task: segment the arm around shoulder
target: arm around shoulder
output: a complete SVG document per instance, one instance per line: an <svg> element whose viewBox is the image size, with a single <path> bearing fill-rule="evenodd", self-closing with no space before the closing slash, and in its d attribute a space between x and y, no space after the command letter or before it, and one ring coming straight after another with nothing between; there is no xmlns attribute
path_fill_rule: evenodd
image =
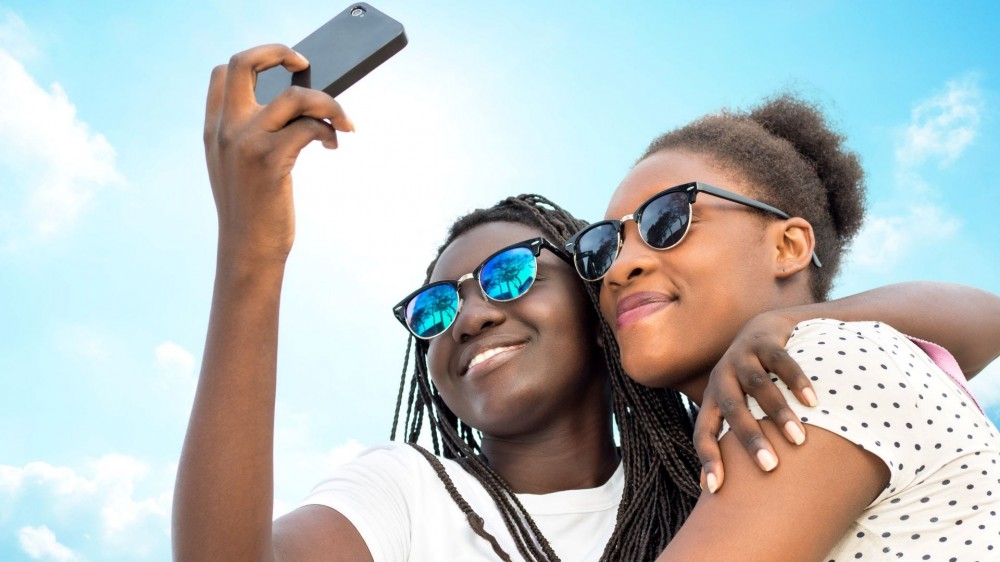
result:
<svg viewBox="0 0 1000 562"><path fill-rule="evenodd" d="M909 335L941 345L954 355L967 378L971 379L1000 355L1000 297L984 290L952 283L918 281L890 285L831 301L816 303L775 311L779 314L790 314L797 322L819 317L834 318L844 321L882 321Z"/></svg>
<svg viewBox="0 0 1000 562"><path fill-rule="evenodd" d="M704 492L691 515L658 560L744 560L748 561L789 560L823 560L861 513L883 490L889 478L888 468L880 459L844 438L820 428L811 428L808 442L800 446L789 445L772 422L766 420L762 422L765 435L775 444L781 463L770 473L759 470L731 432L724 436L720 443L727 472L726 485L715 494Z"/></svg>

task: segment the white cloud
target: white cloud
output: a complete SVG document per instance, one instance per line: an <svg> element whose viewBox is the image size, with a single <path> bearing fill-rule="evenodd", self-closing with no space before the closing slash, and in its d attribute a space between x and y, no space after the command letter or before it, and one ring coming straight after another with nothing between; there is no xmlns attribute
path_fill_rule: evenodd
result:
<svg viewBox="0 0 1000 562"><path fill-rule="evenodd" d="M62 352L96 366L103 366L115 356L121 356L121 343L97 327L85 325L64 325L57 328L53 336L56 349Z"/></svg>
<svg viewBox="0 0 1000 562"><path fill-rule="evenodd" d="M912 109L910 122L902 131L896 150L897 163L903 167L914 167L932 159L945 166L955 161L976 137L983 108L983 97L979 90L977 75L968 75L947 83L945 92L918 103Z"/></svg>
<svg viewBox="0 0 1000 562"><path fill-rule="evenodd" d="M899 192L906 196L899 214L869 216L853 244L848 262L870 269L885 271L910 258L915 249L941 247L957 234L963 223L944 207L930 203L937 197L938 189L925 179L925 164L948 165L956 161L977 136L984 104L976 76L971 74L945 83L945 92L914 103L909 123L899 128L895 149L895 181Z"/></svg>
<svg viewBox="0 0 1000 562"><path fill-rule="evenodd" d="M101 187L124 181L115 166L115 150L103 135L92 132L87 124L77 118L76 109L59 83L53 83L48 91L39 86L13 53L0 48L0 135L0 167L3 197L0 201L0 216L9 232L0 233L8 239L32 238L43 239L70 229Z"/></svg>
<svg viewBox="0 0 1000 562"><path fill-rule="evenodd" d="M153 494L140 494L136 487L149 479L149 466L138 459L125 455L109 454L87 464L80 470L39 461L20 466L0 465L0 520L23 525L43 520L49 526L21 528L22 546L37 559L44 555L57 560L71 560L76 558L59 558L56 553L65 552L78 556L55 541L55 533L47 527L69 529L78 537L98 537L97 544L87 541L75 547L83 554L89 549L131 558L166 549L173 480L167 470L157 474L161 477L154 484L159 489ZM29 551L27 544L38 550Z"/></svg>
<svg viewBox="0 0 1000 562"><path fill-rule="evenodd" d="M112 454L103 457L91 464L95 475L94 481L97 487L105 492L101 513L105 535L110 538L117 538L122 536L133 526L147 516L164 520L168 519L171 491L165 491L155 496L142 499L135 499L135 482L145 477L149 471L147 465L130 456Z"/></svg>
<svg viewBox="0 0 1000 562"><path fill-rule="evenodd" d="M79 559L76 553L58 542L54 533L47 527L43 525L38 527L25 526L19 530L18 535L20 544L25 553L34 559L54 560L60 562L72 562Z"/></svg>
<svg viewBox="0 0 1000 562"><path fill-rule="evenodd" d="M155 348L154 353L157 368L166 373L180 377L185 380L189 379L193 376L195 367L195 359L193 355L181 346L171 341L166 341Z"/></svg>
<svg viewBox="0 0 1000 562"><path fill-rule="evenodd" d="M996 360L989 365L968 383L972 393L984 410L991 408L1000 406L1000 360Z"/></svg>
<svg viewBox="0 0 1000 562"><path fill-rule="evenodd" d="M0 48L8 51L15 57L22 60L34 58L39 53L35 47L35 42L25 22L16 13L0 9Z"/></svg>
<svg viewBox="0 0 1000 562"><path fill-rule="evenodd" d="M906 215L896 216L872 216L867 219L863 228L852 245L849 261L871 269L888 270L908 257L913 250L931 242L936 244L941 243L952 237L961 226L961 222L947 213L944 209L932 205L910 206Z"/></svg>

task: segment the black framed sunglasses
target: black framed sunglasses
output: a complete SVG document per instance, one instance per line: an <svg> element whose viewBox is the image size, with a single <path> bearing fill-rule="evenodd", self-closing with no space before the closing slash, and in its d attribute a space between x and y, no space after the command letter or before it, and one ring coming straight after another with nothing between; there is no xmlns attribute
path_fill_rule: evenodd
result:
<svg viewBox="0 0 1000 562"><path fill-rule="evenodd" d="M573 264L579 275L586 281L599 281L606 275L620 252L623 241L624 223L629 220L635 220L640 236L646 245L656 250L666 250L677 246L685 237L691 224L692 206L700 192L773 214L783 219L790 218L788 214L765 203L723 189L699 182L691 182L664 190L647 199L633 214L627 215L618 220L607 220L594 223L586 227L571 237L566 244L566 251L573 256ZM811 259L816 268L823 267L814 251Z"/></svg>
<svg viewBox="0 0 1000 562"><path fill-rule="evenodd" d="M462 304L460 287L466 280L475 279L484 298L497 302L510 302L523 296L533 285L538 273L538 258L542 248L547 248L570 265L573 261L565 252L544 238L538 237L514 244L497 251L481 263L473 272L466 274L455 280L443 280L425 285L407 296L393 307L393 313L409 332L420 339L429 340L443 333L454 323Z"/></svg>

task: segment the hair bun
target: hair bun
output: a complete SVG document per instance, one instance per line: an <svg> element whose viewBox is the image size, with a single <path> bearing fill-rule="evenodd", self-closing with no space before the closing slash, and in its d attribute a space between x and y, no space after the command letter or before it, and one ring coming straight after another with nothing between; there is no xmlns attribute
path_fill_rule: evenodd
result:
<svg viewBox="0 0 1000 562"><path fill-rule="evenodd" d="M817 105L800 99L789 93L785 93L767 100L750 111L748 117L774 136L787 141L815 171L826 192L828 207L835 231L845 246L856 234L862 224L865 210L864 185L864 174L858 156L844 146L844 136L834 131L829 125Z"/></svg>

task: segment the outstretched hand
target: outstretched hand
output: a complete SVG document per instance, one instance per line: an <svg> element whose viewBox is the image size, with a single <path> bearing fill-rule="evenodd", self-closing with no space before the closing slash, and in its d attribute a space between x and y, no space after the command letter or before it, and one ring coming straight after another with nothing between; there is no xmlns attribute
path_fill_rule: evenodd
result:
<svg viewBox="0 0 1000 562"><path fill-rule="evenodd" d="M703 398L694 433L694 443L702 465L702 486L713 493L723 484L724 472L718 440L723 418L729 423L731 430L764 471L769 471L776 467L778 460L758 421L753 416L746 405L746 395L752 396L772 421L782 429L786 439L795 444L802 444L805 439L805 427L788 405L775 383L777 379L782 380L801 402L808 406L816 406L817 399L811 384L796 361L789 356L784 347L797 321L782 314L780 310L766 312L751 319L741 330L713 370ZM771 372L778 378L772 379Z"/></svg>
<svg viewBox="0 0 1000 562"><path fill-rule="evenodd" d="M292 86L266 105L260 106L253 95L257 74L279 65L292 72L303 70L310 64L302 55L285 46L273 44L253 48L234 55L227 64L213 69L207 99L204 139L209 176L219 217L219 258L252 262L285 261L294 241L294 214L291 171L302 148L316 139L331 149L338 147L336 131L349 132L354 130L353 124L333 98L321 91Z"/></svg>

